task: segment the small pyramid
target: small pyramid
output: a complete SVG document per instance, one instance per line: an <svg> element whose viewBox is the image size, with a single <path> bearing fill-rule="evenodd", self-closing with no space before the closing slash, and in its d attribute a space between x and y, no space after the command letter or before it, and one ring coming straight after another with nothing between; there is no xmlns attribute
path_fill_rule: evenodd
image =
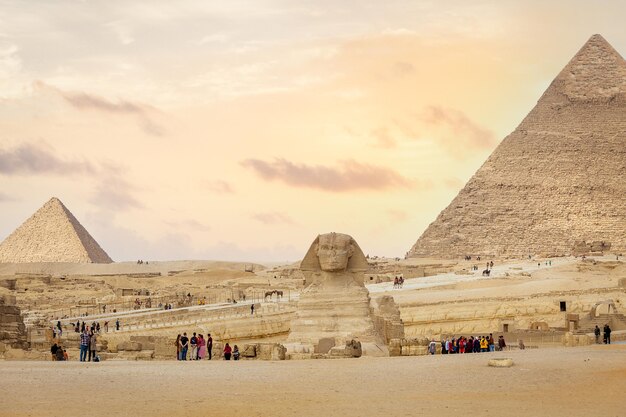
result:
<svg viewBox="0 0 626 417"><path fill-rule="evenodd" d="M460 257L466 255L526 257L530 255L567 255L575 253L583 246L619 253L626 252L626 116L626 61L599 35L593 35L558 75L516 130L504 139L450 204L424 232L409 252L408 256Z"/></svg>
<svg viewBox="0 0 626 417"><path fill-rule="evenodd" d="M81 263L109 263L114 262L58 198L53 197L0 244L0 263L62 262Z"/></svg>

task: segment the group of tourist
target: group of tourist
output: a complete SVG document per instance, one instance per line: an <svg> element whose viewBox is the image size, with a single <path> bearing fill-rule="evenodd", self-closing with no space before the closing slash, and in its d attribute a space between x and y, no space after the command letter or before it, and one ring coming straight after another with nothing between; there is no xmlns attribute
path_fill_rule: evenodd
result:
<svg viewBox="0 0 626 417"><path fill-rule="evenodd" d="M99 334L99 330L97 331L93 325L91 328L84 328L80 336L80 355L79 359L81 362L90 361L99 362L100 360L96 354L97 348L97 343Z"/></svg>
<svg viewBox="0 0 626 417"><path fill-rule="evenodd" d="M177 351L176 356L177 360L181 361L194 360L202 360L208 357L208 360L211 360L213 355L213 340L210 333L208 334L206 339L200 334L193 333L191 338L188 337L186 331L182 335L178 334L175 343ZM224 358L226 360L234 359L232 360L239 360L240 354L237 344L232 347L227 343L226 343L223 350Z"/></svg>
<svg viewBox="0 0 626 417"><path fill-rule="evenodd" d="M83 320L82 324L78 319L75 323L70 323L74 328L75 333L83 333L87 329L92 332L100 333L101 327L99 322L92 322L91 326L87 326ZM116 331L120 331L120 321L118 317L115 322ZM103 327L105 332L108 332L109 328L109 322L105 320ZM58 322L56 326L60 326L60 322Z"/></svg>
<svg viewBox="0 0 626 417"><path fill-rule="evenodd" d="M488 352L492 352L496 350L501 351L506 348L506 343L504 338L502 335L498 337L497 346L492 334L490 332L489 336L470 336L469 339L463 336L456 338L446 338L441 340L441 353L444 354L469 353ZM428 347L428 352L433 356L437 350L437 344L433 338Z"/></svg>
<svg viewBox="0 0 626 417"><path fill-rule="evenodd" d="M603 328L603 343L606 344L611 344L611 334L612 330L608 324L604 324L606 325ZM596 344L600 343L599 339L600 339L601 332L600 328L596 325L594 331L595 338Z"/></svg>
<svg viewBox="0 0 626 417"><path fill-rule="evenodd" d="M55 361L65 361L69 360L69 358L66 349L56 343L54 343L50 350L52 356L52 360Z"/></svg>

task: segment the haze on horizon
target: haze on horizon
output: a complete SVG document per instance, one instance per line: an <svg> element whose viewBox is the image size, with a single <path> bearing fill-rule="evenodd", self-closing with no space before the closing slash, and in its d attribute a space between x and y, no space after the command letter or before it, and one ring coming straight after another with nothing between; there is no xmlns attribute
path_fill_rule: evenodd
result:
<svg viewBox="0 0 626 417"><path fill-rule="evenodd" d="M58 196L114 260L218 259L222 260L291 261L301 258L316 234L332 231L348 233L371 255L402 256L497 146L528 113L550 82L592 34L601 33L623 56L626 51L626 32L622 20L626 7L622 2L553 1L467 2L394 1L383 3L370 1L182 1L178 2L30 1L0 1L0 241L7 236L51 197Z"/></svg>

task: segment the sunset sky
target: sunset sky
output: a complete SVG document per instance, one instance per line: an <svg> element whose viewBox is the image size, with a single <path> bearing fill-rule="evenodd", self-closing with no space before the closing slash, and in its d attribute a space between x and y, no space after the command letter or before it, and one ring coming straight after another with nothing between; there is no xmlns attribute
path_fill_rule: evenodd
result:
<svg viewBox="0 0 626 417"><path fill-rule="evenodd" d="M620 1L326 1L233 0L227 1L12 1L0 0L0 236L1 241L52 196L59 197L114 260L212 259L262 261L300 260L317 234L333 231L351 234L368 255L402 256L474 173L503 138L519 124L555 76L593 33L601 33L622 55L626 54L626 5Z"/></svg>

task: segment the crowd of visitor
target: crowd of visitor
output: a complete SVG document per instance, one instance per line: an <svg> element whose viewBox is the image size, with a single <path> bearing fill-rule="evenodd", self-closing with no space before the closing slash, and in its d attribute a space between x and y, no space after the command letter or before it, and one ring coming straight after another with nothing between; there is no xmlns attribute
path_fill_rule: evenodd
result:
<svg viewBox="0 0 626 417"><path fill-rule="evenodd" d="M472 353L500 351L506 349L506 343L504 338L501 334L498 339L497 344L490 332L489 336L470 336L469 339L463 336L456 338L446 338L441 340L441 354ZM437 344L433 338L428 347L428 352L433 356L437 350ZM520 343L520 348L523 349L523 343Z"/></svg>
<svg viewBox="0 0 626 417"><path fill-rule="evenodd" d="M194 360L202 360L206 359L211 360L213 356L213 340L210 333L207 335L206 340L203 334L196 334L195 331L189 339L186 332L182 334L178 334L175 342L176 350L176 359L180 361ZM223 354L225 360L230 360L232 356L232 360L239 360L240 356L239 348L235 344L232 348L229 343L225 343Z"/></svg>

